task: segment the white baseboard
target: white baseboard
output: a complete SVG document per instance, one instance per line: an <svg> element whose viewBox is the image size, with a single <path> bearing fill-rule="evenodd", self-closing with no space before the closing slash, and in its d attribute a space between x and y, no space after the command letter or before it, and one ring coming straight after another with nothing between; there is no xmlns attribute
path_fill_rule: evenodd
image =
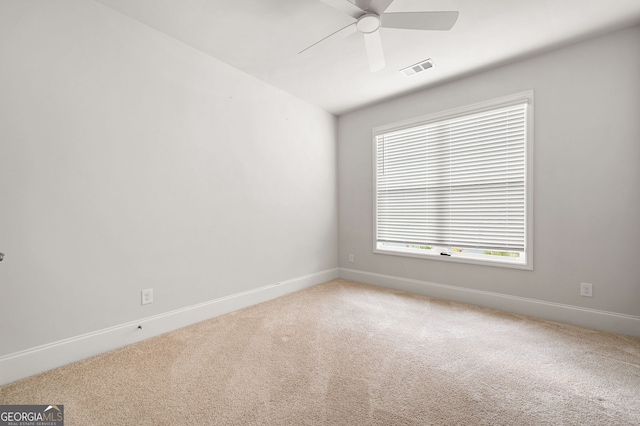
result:
<svg viewBox="0 0 640 426"><path fill-rule="evenodd" d="M338 268L334 268L221 298L138 320L21 351L0 357L0 386L58 367L122 347L243 308L263 302L337 278L339 274Z"/></svg>
<svg viewBox="0 0 640 426"><path fill-rule="evenodd" d="M640 337L640 317L612 312L591 309L539 300L507 295L424 281L343 268L339 268L340 278L423 295L498 309L509 312L606 331L636 336Z"/></svg>

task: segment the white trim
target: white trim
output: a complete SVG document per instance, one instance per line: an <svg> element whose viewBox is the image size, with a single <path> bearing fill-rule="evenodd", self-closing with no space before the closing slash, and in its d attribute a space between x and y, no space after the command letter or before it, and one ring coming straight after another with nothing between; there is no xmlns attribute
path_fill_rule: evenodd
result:
<svg viewBox="0 0 640 426"><path fill-rule="evenodd" d="M340 268L340 278L413 293L492 308L514 313L596 329L640 337L640 316L636 316L586 308L576 306L485 291L394 276L362 271L346 268Z"/></svg>
<svg viewBox="0 0 640 426"><path fill-rule="evenodd" d="M0 357L0 386L58 367L125 346L240 309L263 302L337 278L339 274L338 267L258 288L134 321L32 348ZM142 325L142 330L137 328Z"/></svg>

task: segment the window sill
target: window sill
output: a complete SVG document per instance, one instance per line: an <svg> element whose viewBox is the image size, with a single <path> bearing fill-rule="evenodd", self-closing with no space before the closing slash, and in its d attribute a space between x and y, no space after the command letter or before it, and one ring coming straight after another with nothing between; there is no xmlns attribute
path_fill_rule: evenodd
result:
<svg viewBox="0 0 640 426"><path fill-rule="evenodd" d="M452 253L448 256L432 253L417 253L410 249L404 250L400 248L396 249L388 249L390 248L381 249L377 247L373 249L374 254L390 255L440 261L459 263L464 263L485 266L506 268L526 270L533 270L533 266L531 261L525 262L503 259L488 260L475 258L474 257L458 253Z"/></svg>

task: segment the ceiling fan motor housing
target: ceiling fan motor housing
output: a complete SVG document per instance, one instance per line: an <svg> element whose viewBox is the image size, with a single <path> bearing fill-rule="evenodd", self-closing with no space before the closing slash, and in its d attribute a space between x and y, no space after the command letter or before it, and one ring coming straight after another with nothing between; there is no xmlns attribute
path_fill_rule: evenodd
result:
<svg viewBox="0 0 640 426"><path fill-rule="evenodd" d="M368 13L359 17L356 24L356 28L362 33L367 34L373 33L379 29L381 24L380 17L376 14L372 13Z"/></svg>

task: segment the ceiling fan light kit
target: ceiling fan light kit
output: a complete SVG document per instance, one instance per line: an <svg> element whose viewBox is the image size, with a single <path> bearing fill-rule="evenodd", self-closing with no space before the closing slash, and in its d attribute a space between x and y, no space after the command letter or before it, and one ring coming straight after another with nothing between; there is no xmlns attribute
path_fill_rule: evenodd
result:
<svg viewBox="0 0 640 426"><path fill-rule="evenodd" d="M356 25L357 30L364 34L368 34L372 33L376 31L380 28L381 21L379 16L375 14L371 13L366 13L358 18Z"/></svg>
<svg viewBox="0 0 640 426"><path fill-rule="evenodd" d="M366 2L360 1L357 5L347 0L320 0L324 3L354 18L355 22L331 34L301 51L300 54L312 51L318 46L344 38L355 32L359 32L363 35L370 71L374 72L383 69L385 65L384 54L379 30L383 27L390 28L416 30L438 30L443 31L450 30L457 20L459 13L455 11L429 12L412 12L384 13L394 0L371 0L366 7L361 5ZM432 62L428 68L415 69L413 74L420 72L433 66ZM406 73L403 68L404 75L413 75Z"/></svg>

